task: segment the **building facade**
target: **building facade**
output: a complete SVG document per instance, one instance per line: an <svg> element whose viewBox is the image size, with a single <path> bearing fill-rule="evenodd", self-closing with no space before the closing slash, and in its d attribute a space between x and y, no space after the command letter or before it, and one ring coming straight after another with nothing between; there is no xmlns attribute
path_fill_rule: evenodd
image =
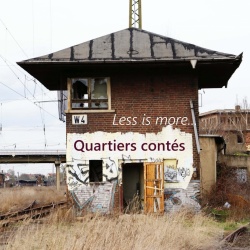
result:
<svg viewBox="0 0 250 250"><path fill-rule="evenodd" d="M244 108L243 110L239 105L235 105L235 109L227 109L215 110L200 114L199 117L199 124L200 134L216 134L223 136L226 143L226 154L231 155L229 154L246 153L250 152L250 109Z"/></svg>
<svg viewBox="0 0 250 250"><path fill-rule="evenodd" d="M122 210L129 207L135 197L139 198L140 208L147 212L160 212L178 210L183 204L199 209L200 173L200 165L198 131L198 90L202 88L219 88L227 85L228 80L240 64L242 57L209 50L173 39L135 28L130 28L94 39L51 54L17 63L36 78L49 89L59 91L62 102L62 118L66 117L67 149L67 186L80 212L85 211L108 213L116 209Z"/></svg>

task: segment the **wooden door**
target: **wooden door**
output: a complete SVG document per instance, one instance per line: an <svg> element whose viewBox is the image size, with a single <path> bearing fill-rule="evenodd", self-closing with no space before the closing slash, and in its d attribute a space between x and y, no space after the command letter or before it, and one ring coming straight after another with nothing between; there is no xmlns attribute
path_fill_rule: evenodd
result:
<svg viewBox="0 0 250 250"><path fill-rule="evenodd" d="M163 213L164 211L164 174L163 163L159 162L161 163L144 163L144 209L145 213L154 213L152 212Z"/></svg>

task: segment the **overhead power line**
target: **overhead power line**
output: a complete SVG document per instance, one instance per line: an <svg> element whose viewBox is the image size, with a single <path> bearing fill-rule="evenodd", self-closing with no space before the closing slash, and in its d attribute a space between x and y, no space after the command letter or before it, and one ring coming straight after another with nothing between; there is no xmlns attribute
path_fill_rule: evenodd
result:
<svg viewBox="0 0 250 250"><path fill-rule="evenodd" d="M6 60L0 55L0 56L2 59L6 64L11 71L16 77L19 81L24 87L24 89L28 91L31 95L33 95L34 98L34 96L21 80L19 77L14 71L8 64Z"/></svg>
<svg viewBox="0 0 250 250"><path fill-rule="evenodd" d="M0 21L5 28L6 30L10 35L15 42L24 54L28 59L28 56L17 41L10 31L2 20L0 18Z"/></svg>
<svg viewBox="0 0 250 250"><path fill-rule="evenodd" d="M17 94L22 97L29 101L36 106L41 109L48 114L53 117L57 119L58 121L58 118L52 114L45 110L45 109L38 105L34 102L23 95L19 93L15 90L11 88L7 85L0 81L0 84L4 85L4 86Z"/></svg>
<svg viewBox="0 0 250 250"><path fill-rule="evenodd" d="M3 85L17 94L22 97L29 101L35 105L40 108L40 112L42 108L42 110L53 117L57 119L59 119L46 110L39 105L35 104L40 102L35 98L35 89L33 94L32 92L31 94L31 92L21 80L20 78L8 64L6 59L2 56L0 54L0 56L2 59L4 61L11 71L22 85L23 85L24 89L28 91L33 98L34 98L36 102L31 101L31 100L26 97L26 93L24 90L24 95L21 94L15 90L11 88L7 85L2 82L0 82ZM42 92L44 91L41 88ZM25 78L26 80L26 76L25 74ZM35 80L34 82L36 83Z"/></svg>
<svg viewBox="0 0 250 250"><path fill-rule="evenodd" d="M44 93L44 88L45 89L46 89L43 84L38 85L36 80L37 79L33 78L30 77L20 70L21 69L15 66L17 65L13 65L8 59L1 55L0 56L5 64L17 78L24 86L25 90L27 89L28 92L35 98L34 95L35 95L36 87L38 86L39 88L44 94L44 95L48 96L50 100L55 101L46 93L49 93L50 92ZM25 84L26 84L26 81L31 81L35 83L35 87L33 93L32 93L27 88ZM17 74L12 68L13 67L22 74L24 75L25 81L24 83L22 82L20 78Z"/></svg>
<svg viewBox="0 0 250 250"><path fill-rule="evenodd" d="M7 63L8 60L2 56L0 54L0 56L4 62L9 68L12 72L17 78L24 86L25 90L27 90L30 94L34 96L35 95L35 91L37 86L37 84L35 80L36 79L32 79L36 85L35 86L33 95L29 90L29 89L26 88L25 84L21 82L20 78L18 76L13 70L13 69L10 67L14 65L11 63ZM28 57L27 53L26 53L18 42L12 34L5 23L4 23L2 19L0 17L0 21L6 30L10 35L20 49L27 58L28 58ZM28 79L27 75L22 72L20 73L24 74L26 80L26 78ZM43 91L41 86L40 85L40 89ZM19 69L18 69L19 71L21 70Z"/></svg>

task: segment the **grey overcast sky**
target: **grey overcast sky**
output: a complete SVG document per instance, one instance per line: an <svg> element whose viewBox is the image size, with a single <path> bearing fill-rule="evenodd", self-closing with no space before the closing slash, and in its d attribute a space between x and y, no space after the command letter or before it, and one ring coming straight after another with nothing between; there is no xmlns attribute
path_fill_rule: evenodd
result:
<svg viewBox="0 0 250 250"><path fill-rule="evenodd" d="M128 28L129 18L129 0L70 0L0 0L0 146L0 150L37 149L47 149L56 150L65 148L65 124L58 119L56 93L49 91L19 67L16 62L30 58L43 55L117 31ZM250 1L246 0L177 0L173 1L165 0L142 0L142 29L217 51L238 55L243 51L243 61L229 81L228 88L218 89L209 89L201 90L202 100L202 106L200 112L216 109L234 108L235 104L241 104L244 97L250 102L250 27Z"/></svg>

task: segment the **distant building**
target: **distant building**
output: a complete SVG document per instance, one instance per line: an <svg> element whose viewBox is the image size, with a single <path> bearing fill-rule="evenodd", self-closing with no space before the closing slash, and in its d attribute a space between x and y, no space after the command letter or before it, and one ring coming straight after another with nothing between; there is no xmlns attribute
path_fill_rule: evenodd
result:
<svg viewBox="0 0 250 250"><path fill-rule="evenodd" d="M47 176L47 185L50 186L55 185L56 181L56 173L48 173Z"/></svg>
<svg viewBox="0 0 250 250"><path fill-rule="evenodd" d="M40 174L29 174L28 177L30 178L26 179L19 179L18 184L18 185L23 186L47 186L47 181L45 180L45 176Z"/></svg>
<svg viewBox="0 0 250 250"><path fill-rule="evenodd" d="M35 180L19 180L18 185L21 186L37 186L37 181Z"/></svg>
<svg viewBox="0 0 250 250"><path fill-rule="evenodd" d="M207 112L199 114L199 130L200 134L204 134L217 135L223 136L226 143L226 154L234 154L240 152L250 152L250 109L242 109L239 105L235 105L235 109L224 109L214 110Z"/></svg>
<svg viewBox="0 0 250 250"><path fill-rule="evenodd" d="M0 173L0 188L4 187L5 175L6 174Z"/></svg>

